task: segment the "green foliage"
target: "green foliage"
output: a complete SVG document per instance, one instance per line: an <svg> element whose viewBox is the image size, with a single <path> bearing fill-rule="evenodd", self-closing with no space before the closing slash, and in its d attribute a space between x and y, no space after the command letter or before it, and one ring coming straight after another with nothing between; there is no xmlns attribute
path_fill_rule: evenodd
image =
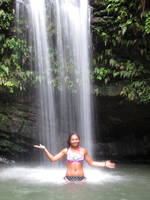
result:
<svg viewBox="0 0 150 200"><path fill-rule="evenodd" d="M150 11L145 13L145 19L146 17L145 22L145 26L144 29L145 27L145 32L146 34L150 34Z"/></svg>
<svg viewBox="0 0 150 200"><path fill-rule="evenodd" d="M101 9L100 8L98 12L96 7L96 17L99 17L100 20L93 26L93 39L95 48L93 63L94 68L92 73L95 80L96 88L96 94L101 94L101 89L110 85L114 83L120 85L122 81L122 90L120 94L126 97L130 100L143 103L147 103L150 102L149 88L150 88L149 82L150 72L149 64L150 60L150 39L148 34L150 33L150 13L149 8L141 6L141 1L139 0L136 1L132 0L130 2L126 0L104 0L102 1L97 1L97 5L99 5Z"/></svg>
<svg viewBox="0 0 150 200"><path fill-rule="evenodd" d="M150 86L149 88L150 82L150 78L149 80L135 81L134 81L130 84L126 85L128 86L123 87L121 94L121 95L126 96L131 100L136 100L140 102L146 103L149 102L150 96Z"/></svg>
<svg viewBox="0 0 150 200"><path fill-rule="evenodd" d="M1 4L0 13L0 31L2 31L9 30L9 29L11 26L12 22L14 18L14 8L13 10L11 6L12 2L9 0L0 0L0 6Z"/></svg>
<svg viewBox="0 0 150 200"><path fill-rule="evenodd" d="M10 0L1 0L0 3L1 3L0 14L0 67L0 87L1 87L5 90L12 93L17 89L22 90L28 88L28 85L32 83L35 77L34 72L28 70L29 55L29 51L27 45L27 43L25 39L21 39L16 36L16 29L14 25L15 13L14 9L13 8L13 2Z"/></svg>
<svg viewBox="0 0 150 200"><path fill-rule="evenodd" d="M33 74L31 71L23 69L23 67L26 63L28 60L28 50L26 44L27 43L23 40L17 39L16 37L12 37L4 40L2 46L0 54L1 55L0 68L0 86L2 86L6 88L11 92L15 91L13 90L15 89L19 89L21 90L26 88L26 82L30 80L32 78Z"/></svg>
<svg viewBox="0 0 150 200"><path fill-rule="evenodd" d="M7 116L0 113L0 121L1 123L7 121L9 119L6 117Z"/></svg>
<svg viewBox="0 0 150 200"><path fill-rule="evenodd" d="M96 79L102 81L100 80L104 80L105 84L107 84L107 83L110 79L109 78L110 70L102 67L100 68L95 68L94 70L94 74L96 77Z"/></svg>

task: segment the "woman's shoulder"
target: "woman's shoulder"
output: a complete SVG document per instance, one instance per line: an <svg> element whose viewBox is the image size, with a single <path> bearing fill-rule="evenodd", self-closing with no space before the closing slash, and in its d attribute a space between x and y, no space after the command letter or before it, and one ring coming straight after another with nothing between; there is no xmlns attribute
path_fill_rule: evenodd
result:
<svg viewBox="0 0 150 200"><path fill-rule="evenodd" d="M80 146L80 150L85 154L87 152L86 148Z"/></svg>
<svg viewBox="0 0 150 200"><path fill-rule="evenodd" d="M68 151L68 150L67 146L66 148L62 149L62 153L63 151L66 155Z"/></svg>

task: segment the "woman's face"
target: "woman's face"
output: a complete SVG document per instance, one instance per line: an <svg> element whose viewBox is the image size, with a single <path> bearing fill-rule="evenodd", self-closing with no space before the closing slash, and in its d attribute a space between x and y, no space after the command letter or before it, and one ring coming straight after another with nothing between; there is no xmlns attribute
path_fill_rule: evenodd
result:
<svg viewBox="0 0 150 200"><path fill-rule="evenodd" d="M72 135L70 141L70 145L73 147L78 147L80 142L80 140L78 136L76 135Z"/></svg>

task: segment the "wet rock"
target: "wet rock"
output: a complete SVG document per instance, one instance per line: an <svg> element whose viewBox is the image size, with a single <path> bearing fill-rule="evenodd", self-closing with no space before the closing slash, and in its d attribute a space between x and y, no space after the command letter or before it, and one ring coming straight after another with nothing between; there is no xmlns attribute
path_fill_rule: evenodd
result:
<svg viewBox="0 0 150 200"><path fill-rule="evenodd" d="M97 157L127 157L125 156L144 157L150 155L150 122L149 124L150 116L150 105L136 104L132 102L127 101L119 96L104 96L102 97L98 97L95 99L96 117L95 126L96 136L95 141L97 141L95 147L95 152Z"/></svg>
<svg viewBox="0 0 150 200"><path fill-rule="evenodd" d="M25 99L19 96L15 97L16 98L11 97L7 98L3 93L3 95L0 102L0 155L1 155L9 159L15 160L26 159L30 159L31 154L33 150L33 144L36 143L37 139L37 123L38 109L35 104L33 99L32 98L31 100L29 95L29 100L27 102L27 95Z"/></svg>
<svg viewBox="0 0 150 200"><path fill-rule="evenodd" d="M7 166L11 166L15 164L16 162L14 160L10 160L4 157L0 157L0 167Z"/></svg>

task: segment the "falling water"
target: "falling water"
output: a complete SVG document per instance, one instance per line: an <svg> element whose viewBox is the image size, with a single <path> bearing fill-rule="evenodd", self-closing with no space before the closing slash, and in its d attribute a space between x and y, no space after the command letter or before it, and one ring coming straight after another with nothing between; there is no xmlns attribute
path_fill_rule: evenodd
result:
<svg viewBox="0 0 150 200"><path fill-rule="evenodd" d="M52 76L50 69L51 69L51 63L49 58L49 54L50 48L48 45L47 24L46 26L46 8L45 1L43 0L36 0L36 4L34 0L30 0L26 1L25 0L21 2L23 2L26 9L28 19L31 21L30 27L32 31L29 32L33 36L29 38L29 43L33 45L32 48L32 53L33 51L35 56L35 60L34 64L39 74L40 83L39 86L39 99L40 107L39 128L39 138L41 142L47 146L51 152L56 152L57 147L56 146L56 138L55 109L54 100L53 89L50 83ZM20 4L20 1L16 1L19 2Z"/></svg>
<svg viewBox="0 0 150 200"><path fill-rule="evenodd" d="M60 115L64 122L62 126L65 126L65 129L72 129L76 131L81 134L81 139L83 146L87 146L91 153L91 105L89 71L89 24L89 8L87 0L56 0L56 13L57 35L57 57L59 65L61 71L60 77L62 86L64 81L64 77L70 78L66 72L66 67L69 63L69 70L71 70L72 78L77 85L75 96L74 94L68 94L66 87L60 94Z"/></svg>
<svg viewBox="0 0 150 200"><path fill-rule="evenodd" d="M40 83L39 86L39 95L38 95L40 104L39 123L39 140L53 153L57 152L66 145L66 139L69 132L77 132L81 137L81 144L88 149L91 154L92 152L92 110L90 78L90 57L89 52L90 42L90 11L88 3L88 0L16 0L17 4L17 16L19 17L21 13L29 23L28 30L28 38L30 45L30 49L34 58L34 68L39 74Z"/></svg>

